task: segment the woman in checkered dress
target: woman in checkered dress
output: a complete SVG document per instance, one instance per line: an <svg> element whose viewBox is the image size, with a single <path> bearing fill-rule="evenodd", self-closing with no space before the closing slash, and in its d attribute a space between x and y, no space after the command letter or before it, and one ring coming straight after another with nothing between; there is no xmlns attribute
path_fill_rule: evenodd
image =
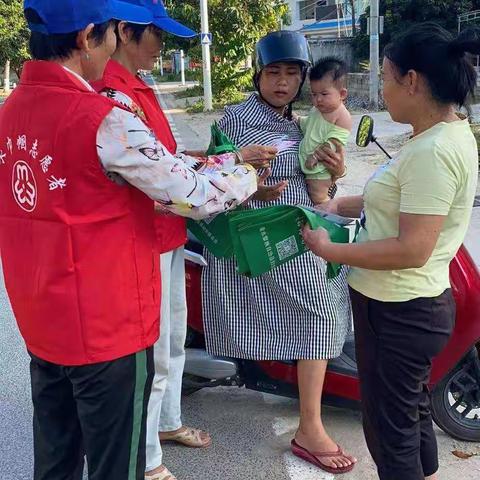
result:
<svg viewBox="0 0 480 480"><path fill-rule="evenodd" d="M320 417L320 404L323 381L328 360L339 356L351 324L351 313L345 268L336 279L327 280L325 262L309 252L257 278L248 278L237 274L234 260L218 259L205 251L208 263L202 278L203 306L207 351L215 355L256 360L298 360L298 370L301 410L301 421L295 440L302 446L316 452L337 452L337 447L324 430ZM259 93L254 94L242 104L228 108L219 125L238 147L254 144L278 146L279 153L271 165L271 175L265 183L269 186L277 186L276 192L259 192L249 204L248 208L259 208L281 204L313 206L308 194L305 178L300 168L299 157L299 145L302 135L296 123L288 118L289 104L296 95L305 73L304 63L279 61L260 66L256 83ZM356 459L338 453L322 458L320 468L351 469ZM270 198L279 197L271 201L264 201ZM288 32L274 32L281 35Z"/></svg>
<svg viewBox="0 0 480 480"><path fill-rule="evenodd" d="M247 278L236 273L235 261L218 259L206 252L208 263L203 275L203 302L207 347L210 353L254 360L330 359L340 355L350 324L350 306L344 271L336 279L326 280L326 262L309 252L257 278ZM313 206L308 194L304 176L300 169L298 158L298 149L302 136L296 124L283 117L261 101L257 94L253 94L245 103L228 109L220 122L221 128L238 147L254 144L287 146L271 164L272 173L266 183L271 186L288 180L288 184L280 198L271 202L252 199L248 208L256 208L284 204Z"/></svg>

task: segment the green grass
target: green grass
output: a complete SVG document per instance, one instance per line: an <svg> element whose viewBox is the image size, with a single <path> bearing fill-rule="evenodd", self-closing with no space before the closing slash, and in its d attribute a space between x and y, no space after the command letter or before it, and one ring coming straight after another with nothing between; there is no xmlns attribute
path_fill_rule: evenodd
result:
<svg viewBox="0 0 480 480"><path fill-rule="evenodd" d="M204 92L203 87L199 86L194 86L196 87L191 87L181 91L174 93L175 97L179 99L184 98L195 97L202 96Z"/></svg>
<svg viewBox="0 0 480 480"><path fill-rule="evenodd" d="M239 92L235 95L227 97L229 98L221 97L214 97L212 106L214 111L222 111L225 107L225 106L238 104L245 100L246 93ZM187 111L190 113L200 113L204 111L204 103L203 99L187 107Z"/></svg>

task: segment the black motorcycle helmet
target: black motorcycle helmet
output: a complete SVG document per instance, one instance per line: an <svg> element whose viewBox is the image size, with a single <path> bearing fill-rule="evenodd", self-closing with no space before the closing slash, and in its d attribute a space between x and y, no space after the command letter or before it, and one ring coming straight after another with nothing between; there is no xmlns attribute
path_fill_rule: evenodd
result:
<svg viewBox="0 0 480 480"><path fill-rule="evenodd" d="M300 65L302 70L302 81L298 92L296 96L289 105L287 116L291 118L292 103L298 99L306 79L308 69L311 65L311 53L309 45L305 37L300 33L293 31L282 30L271 33L260 39L256 46L256 66L254 76L254 85L260 96L261 94L259 83L260 74L263 68L271 64L280 62L287 63L296 63ZM265 102L270 105L263 97L262 98Z"/></svg>

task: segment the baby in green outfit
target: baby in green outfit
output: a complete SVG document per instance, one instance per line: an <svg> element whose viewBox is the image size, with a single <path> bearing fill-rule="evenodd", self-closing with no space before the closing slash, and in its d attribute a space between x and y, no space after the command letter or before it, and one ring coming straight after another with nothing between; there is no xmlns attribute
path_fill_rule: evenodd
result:
<svg viewBox="0 0 480 480"><path fill-rule="evenodd" d="M330 140L336 140L345 146L352 130L352 118L344 104L348 92L346 86L347 67L344 62L334 57L328 57L316 62L309 75L313 108L308 117L299 117L298 122L305 137L300 145L300 162L302 170L305 174L310 197L315 205L319 205L329 200L328 192L332 182L331 176L326 167L316 161L313 154L318 147L327 143L335 150L335 146Z"/></svg>

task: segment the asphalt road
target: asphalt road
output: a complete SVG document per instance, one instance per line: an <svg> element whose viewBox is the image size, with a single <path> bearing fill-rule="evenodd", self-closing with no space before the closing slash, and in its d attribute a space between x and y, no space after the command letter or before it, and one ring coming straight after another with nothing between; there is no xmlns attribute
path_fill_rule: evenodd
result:
<svg viewBox="0 0 480 480"><path fill-rule="evenodd" d="M30 395L28 364L29 359L23 342L17 330L3 283L3 272L0 276L0 407L0 478L7 480L31 480L32 437L32 409Z"/></svg>

